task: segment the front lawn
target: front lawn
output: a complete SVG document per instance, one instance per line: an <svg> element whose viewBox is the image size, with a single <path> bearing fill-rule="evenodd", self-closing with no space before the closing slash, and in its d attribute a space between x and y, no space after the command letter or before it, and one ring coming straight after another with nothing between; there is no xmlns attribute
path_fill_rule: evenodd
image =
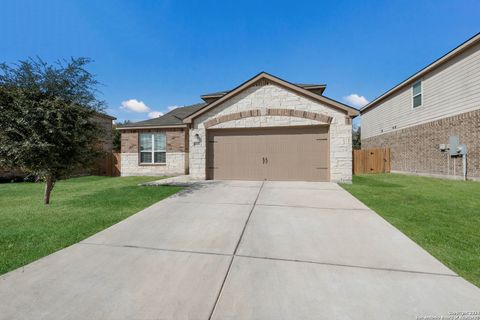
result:
<svg viewBox="0 0 480 320"><path fill-rule="evenodd" d="M118 222L148 206L177 192L182 188L170 186L154 187L137 186L141 183L159 179L150 177L96 177L92 176L76 178L58 182L53 191L50 205L43 205L43 183L18 183L0 184L0 275L82 240Z"/></svg>
<svg viewBox="0 0 480 320"><path fill-rule="evenodd" d="M480 287L480 183L448 180L395 174L378 174L372 175L354 176L352 185L345 184L341 186L355 196L420 245L450 268L466 279Z"/></svg>

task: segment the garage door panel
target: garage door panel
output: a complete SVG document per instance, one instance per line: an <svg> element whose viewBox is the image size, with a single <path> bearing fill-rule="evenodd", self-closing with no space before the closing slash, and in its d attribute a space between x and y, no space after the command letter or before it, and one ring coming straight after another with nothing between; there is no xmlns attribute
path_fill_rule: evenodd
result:
<svg viewBox="0 0 480 320"><path fill-rule="evenodd" d="M247 180L264 180L258 177L264 176L265 167L262 164L262 156L264 153L264 137L253 134L232 134L232 132L220 132L210 136L209 143L210 147L209 162L209 178L223 180L234 180L238 179Z"/></svg>
<svg viewBox="0 0 480 320"><path fill-rule="evenodd" d="M324 181L328 180L328 146L327 133L323 133L317 126L313 128L305 128L283 131L271 135L267 135L266 153L268 158L267 173L267 180L291 180L314 181Z"/></svg>
<svg viewBox="0 0 480 320"><path fill-rule="evenodd" d="M208 130L207 163L207 178L211 179L270 180L328 181L329 181L329 154L328 127L311 126L313 127L301 127L230 129Z"/></svg>

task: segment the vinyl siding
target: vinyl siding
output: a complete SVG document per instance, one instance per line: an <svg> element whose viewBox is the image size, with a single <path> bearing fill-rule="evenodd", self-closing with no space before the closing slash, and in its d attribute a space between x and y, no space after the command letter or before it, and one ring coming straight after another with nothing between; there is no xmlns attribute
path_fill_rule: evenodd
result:
<svg viewBox="0 0 480 320"><path fill-rule="evenodd" d="M422 79L422 106L412 109L412 91L411 86L415 81L393 94L388 98L382 101L376 106L362 115L362 139L364 139L389 132L470 111L480 109L480 42L476 45L425 75Z"/></svg>

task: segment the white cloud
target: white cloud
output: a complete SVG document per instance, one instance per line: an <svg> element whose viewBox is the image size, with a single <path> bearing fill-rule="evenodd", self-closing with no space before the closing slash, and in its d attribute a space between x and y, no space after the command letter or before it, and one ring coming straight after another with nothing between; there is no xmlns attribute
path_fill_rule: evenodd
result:
<svg viewBox="0 0 480 320"><path fill-rule="evenodd" d="M122 101L121 106L122 104L121 108L130 111L140 113L145 113L150 111L150 109L143 101L139 101L135 99L129 99L131 100Z"/></svg>
<svg viewBox="0 0 480 320"><path fill-rule="evenodd" d="M153 111L148 113L148 117L151 119L153 118L157 118L163 115L163 113L158 111Z"/></svg>
<svg viewBox="0 0 480 320"><path fill-rule="evenodd" d="M167 107L168 111L171 111L180 107L182 106L173 105L171 106L169 106Z"/></svg>
<svg viewBox="0 0 480 320"><path fill-rule="evenodd" d="M369 101L363 96L361 96L355 93L354 93L344 97L344 101L345 101L351 105L358 108L365 106Z"/></svg>

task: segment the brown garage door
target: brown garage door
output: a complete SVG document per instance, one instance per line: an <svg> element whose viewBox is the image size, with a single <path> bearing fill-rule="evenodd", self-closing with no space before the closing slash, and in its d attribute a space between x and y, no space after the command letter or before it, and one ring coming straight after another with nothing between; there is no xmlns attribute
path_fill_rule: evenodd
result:
<svg viewBox="0 0 480 320"><path fill-rule="evenodd" d="M312 126L310 127L294 127L246 129L219 129L207 131L207 178L222 180L268 180L329 181L329 153L328 126Z"/></svg>

